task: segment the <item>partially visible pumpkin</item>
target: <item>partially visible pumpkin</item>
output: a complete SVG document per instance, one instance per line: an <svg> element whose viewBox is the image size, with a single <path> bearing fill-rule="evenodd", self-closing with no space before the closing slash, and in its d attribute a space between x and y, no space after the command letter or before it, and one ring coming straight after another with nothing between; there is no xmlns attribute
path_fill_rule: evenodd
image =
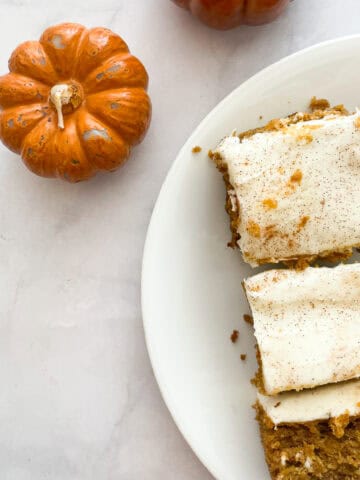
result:
<svg viewBox="0 0 360 480"><path fill-rule="evenodd" d="M126 44L118 35L105 28L87 29L80 24L65 23L47 29L38 41L27 41L16 48L9 61L10 73L0 78L0 138L9 149L21 155L25 164L36 174L46 177L59 177L71 182L86 180L100 170L113 171L123 164L129 155L131 147L142 140L150 123L151 103L146 91L148 83L148 75L142 63L130 53Z"/></svg>
<svg viewBox="0 0 360 480"><path fill-rule="evenodd" d="M280 15L288 4L290 0L172 0L178 5L189 10L192 14L211 27L224 30L233 28L242 24L253 25L258 25L270 22Z"/></svg>

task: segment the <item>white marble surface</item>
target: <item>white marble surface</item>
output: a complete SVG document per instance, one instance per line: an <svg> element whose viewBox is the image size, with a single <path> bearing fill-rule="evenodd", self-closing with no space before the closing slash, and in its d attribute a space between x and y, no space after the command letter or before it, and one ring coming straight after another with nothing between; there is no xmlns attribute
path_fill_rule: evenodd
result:
<svg viewBox="0 0 360 480"><path fill-rule="evenodd" d="M99 177L88 183L73 185L38 178L27 171L16 156L0 146L0 480L209 480L211 476L195 457L176 428L161 398L153 376L144 341L140 305L140 280L142 251L150 215L162 182L180 147L201 119L231 90L260 69L290 53L323 40L359 31L360 2L356 0L295 0L285 14L273 24L258 28L241 28L227 33L213 31L201 25L166 0L0 0L0 71L5 73L8 56L19 42L38 37L46 26L63 21L76 21L90 26L103 25L112 28L126 39L134 53L142 59L150 73L150 89L154 110L152 125L145 142L135 150L131 160L119 173Z"/></svg>

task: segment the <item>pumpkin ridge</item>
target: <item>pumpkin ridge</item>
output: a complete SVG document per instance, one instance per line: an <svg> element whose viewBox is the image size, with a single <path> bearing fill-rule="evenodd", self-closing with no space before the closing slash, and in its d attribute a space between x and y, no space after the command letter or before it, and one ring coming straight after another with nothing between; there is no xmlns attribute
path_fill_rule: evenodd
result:
<svg viewBox="0 0 360 480"><path fill-rule="evenodd" d="M110 134L111 132L110 138L114 137L121 140L122 142L122 138L120 134L113 129L115 128L110 125L106 124L105 124L103 119L102 119L94 113L86 112L86 115L93 117L96 121L104 125L104 129L109 131ZM83 142L84 142L83 135L84 132L81 132L79 128L77 122L77 130L79 134L79 136L81 140L82 145L84 145Z"/></svg>
<svg viewBox="0 0 360 480"><path fill-rule="evenodd" d="M108 135L111 137L113 136L121 139L121 137L118 133L114 131L112 127L104 123L104 120L102 119L94 113L86 111L86 115L90 117L93 117L96 121L104 126L104 130L111 130L111 133L113 133L113 135ZM77 130L79 134L80 141L83 146L85 146L84 141L85 141L83 137L84 132L81 131L79 126L77 122Z"/></svg>
<svg viewBox="0 0 360 480"><path fill-rule="evenodd" d="M79 123L79 117L83 110L85 113L85 110L83 106L79 111L77 117L75 124L76 124L76 130L78 134L79 142L84 153L84 154L88 159L89 164L90 164L94 171L95 172L99 170L96 165L95 166L91 157L90 159L88 155L86 155L86 151L84 142L83 133L85 133L80 130ZM87 111L85 115L88 115Z"/></svg>
<svg viewBox="0 0 360 480"><path fill-rule="evenodd" d="M31 128L25 134L20 142L19 147L15 149L9 146L9 143L4 141L8 148L16 153L22 152L23 144L28 134L32 132L34 128L36 128L41 121L47 119L46 115L42 114L42 116L32 121ZM13 112L14 114L14 118L19 115L19 106L13 106L3 110L0 114L0 120L1 118L0 127L0 137L4 138L4 132L1 126L3 118ZM34 103L29 105L23 104L23 106L27 106L31 107L31 105L37 106L46 105L46 103ZM10 120L13 122L14 128L19 128L16 125L15 120ZM21 113L19 120L20 122L22 116L26 115L26 113Z"/></svg>
<svg viewBox="0 0 360 480"><path fill-rule="evenodd" d="M46 55L47 59L55 73L59 79L59 76L57 72L53 62L47 52L44 46L40 40L38 42L41 47L42 47L44 52ZM51 86L52 85L52 81L45 85L47 85Z"/></svg>
<svg viewBox="0 0 360 480"><path fill-rule="evenodd" d="M14 72L0 76L0 111L22 105L28 105L34 103L47 103L48 99L48 91L46 97L45 97L37 90L35 97L26 99L22 98L17 100L17 96L20 82L22 83L20 90L24 89L25 84L36 84L35 89L40 89L49 90L49 86L42 82L33 78ZM7 84L11 84L11 89L7 88ZM30 85L30 88L35 85ZM9 96L9 89L11 93Z"/></svg>
<svg viewBox="0 0 360 480"><path fill-rule="evenodd" d="M130 53L129 48L124 39L114 32L107 28L96 27L87 29L86 34L87 39L83 39L77 53L79 58L83 55L84 63L78 63L75 77L81 82L84 82L88 76L102 64L114 55L125 54ZM93 61L95 57L95 62Z"/></svg>
<svg viewBox="0 0 360 480"><path fill-rule="evenodd" d="M9 75L18 77L22 77L24 80L24 81L26 80L30 82L34 82L34 81L41 84L43 86L47 88L50 86L44 82L45 81L35 79L35 78L16 72L11 72L0 76L0 79L4 77L8 77Z"/></svg>
<svg viewBox="0 0 360 480"><path fill-rule="evenodd" d="M80 60L80 58L79 53L85 39L90 29L86 28L84 28L78 40L76 49L74 54L74 58L76 59L73 66L73 78L79 81L81 80L77 78L78 67Z"/></svg>
<svg viewBox="0 0 360 480"><path fill-rule="evenodd" d="M98 112L95 112L91 110L88 114L94 117L99 123L104 124L104 127L108 129L114 129L115 127L106 123L106 116L102 117ZM124 137L131 147L133 145L131 141L129 141L123 133L120 126L117 127L117 128L119 132L118 135L118 136L122 138Z"/></svg>
<svg viewBox="0 0 360 480"><path fill-rule="evenodd" d="M107 171L118 168L118 166L125 162L128 157L130 153L131 147L113 127L104 124L104 122L94 114L88 112L84 109L85 114L88 119L93 119L100 125L102 125L107 135L111 138L114 150L119 150L118 146L121 145L123 146L127 144L127 149L126 153L118 151L117 162L116 164L112 165L112 169L106 168L99 166L96 160L97 155L95 151L95 158L89 158L89 162L93 167L95 171ZM84 132L80 127L79 123L80 115L80 111L77 122L77 130L78 134L83 150L87 153L87 148L86 141L84 135L87 131Z"/></svg>
<svg viewBox="0 0 360 480"><path fill-rule="evenodd" d="M82 24L71 22L65 22L50 27L43 32L39 40L39 42L48 56L54 69L57 74L59 79L66 80L74 76L78 49L78 41L87 30ZM66 60L64 64L64 59Z"/></svg>
<svg viewBox="0 0 360 480"><path fill-rule="evenodd" d="M33 127L24 137L22 142L21 143L21 150L23 149L23 145L25 142L27 137L37 128L38 128L39 124L43 121L47 121L47 119L45 118L40 118Z"/></svg>
<svg viewBox="0 0 360 480"><path fill-rule="evenodd" d="M103 90L96 92L87 94L84 99L84 103L86 106L86 101L89 97L93 97L98 95L102 95L106 93L115 92L123 92L123 93L127 92L131 92L135 93L139 91L144 91L143 87L139 86L123 86L125 87L111 88L107 88ZM146 90L145 93L148 95Z"/></svg>
<svg viewBox="0 0 360 480"><path fill-rule="evenodd" d="M150 122L152 106L150 98L146 91L142 88L136 87L124 88L106 90L89 95L87 97L85 101L85 106L89 112L100 122L112 128L115 128L121 137L125 139L129 144L131 146L135 145L141 141L147 130ZM133 93L134 97L137 93L144 96L142 100L147 102L147 110L146 121L147 125L138 139L134 140L133 135L123 126L129 126L131 131L132 123L127 121L126 118L127 113L126 110L127 105L132 104L127 99L123 99L124 119L119 119L115 121L115 119L109 119L105 111L98 111L94 105L89 107L89 99L92 104L97 96L101 98L104 94L110 94L110 92L117 93ZM144 113L145 110L138 109L139 113ZM136 107L136 102L133 103L134 107Z"/></svg>
<svg viewBox="0 0 360 480"><path fill-rule="evenodd" d="M48 99L41 101L32 100L24 101L26 100L21 100L21 102L16 104L5 106L7 107L1 107L1 105L0 106L0 115L8 109L17 108L20 106L27 106L40 104L43 105L48 105ZM1 100L0 103L1 104Z"/></svg>
<svg viewBox="0 0 360 480"><path fill-rule="evenodd" d="M42 176L60 178L73 183L87 179L94 175L96 171L90 163L85 151L79 139L75 147L66 141L67 147L63 148L63 143L67 138L62 139L58 137L64 135L64 131L60 131L56 128L54 129L55 122L49 127L45 119L45 123L40 121L38 125L29 132L30 138L27 136L22 147L21 155L26 166L35 173ZM69 121L68 128L73 131L72 136L76 128L76 120L74 115ZM75 167L80 166L80 171ZM33 146L36 140L36 147ZM77 159L75 164L73 159Z"/></svg>
<svg viewBox="0 0 360 480"><path fill-rule="evenodd" d="M76 183L86 178L90 178L95 175L98 169L94 164L91 158L87 155L86 151L82 142L81 136L79 135L78 124L78 120L81 113L81 109L79 109L74 115L71 120L72 126L74 127L77 134L77 145L80 151L76 152L81 154L75 159L71 158L69 163L69 157L67 162L64 162L62 166L57 162L56 175L58 178L62 178L73 183ZM69 171L61 171L65 164L66 166L71 168L70 162L73 166L77 164L82 164L82 161L78 159L81 158L87 163L87 167L88 172L86 176L81 178L77 177L75 180L73 176L69 175Z"/></svg>
<svg viewBox="0 0 360 480"><path fill-rule="evenodd" d="M103 61L103 63L111 61L114 57L118 57L122 59L130 58L131 57L136 58L142 65L142 62L138 59L132 55L130 51L126 52L121 52L123 51L119 50L118 53L115 53L106 58L107 59ZM87 75L83 78L82 83L85 84L87 83L89 78L93 73L93 72L99 68L99 64L89 71ZM101 92L107 90L106 88L105 90L101 90ZM144 69L145 71L145 66ZM144 87L139 87L142 88ZM100 92L95 92L98 93Z"/></svg>
<svg viewBox="0 0 360 480"><path fill-rule="evenodd" d="M21 156L23 161L27 167L31 170L30 165L29 167L28 162L25 158L24 151L24 146L28 137L36 132L36 130L42 128L42 123L46 124L47 120L48 119L44 118L39 120L35 126L26 134L21 144ZM44 161L42 159L41 167L43 173L44 171ZM56 173L57 171L57 164L56 166Z"/></svg>
<svg viewBox="0 0 360 480"><path fill-rule="evenodd" d="M95 113L91 112L87 112L86 111L87 115L94 117L96 121L102 124L104 124L104 119L97 115L95 111ZM108 125L104 125L105 128L108 128ZM85 102L85 106L86 108L86 104ZM81 137L83 136L81 135L80 135ZM85 101L86 103L86 100ZM83 142L83 139L82 140Z"/></svg>
<svg viewBox="0 0 360 480"><path fill-rule="evenodd" d="M23 62L23 60L29 60L32 55L28 52L32 48L36 48L40 51L44 58L45 62L40 64L45 65L47 61L53 71L49 72L54 75L54 78L50 78L47 80L49 73L44 77L43 73L40 80L39 75L29 77L30 79L36 80L41 82L48 86L53 85L51 84L59 78L53 64L44 48L40 42L41 41L25 41L18 46L12 53L8 62L9 73L12 73L22 75L28 77L28 68L30 66ZM21 53L26 52L25 58L21 58ZM39 69L39 72L45 73L43 69ZM36 74L39 73L35 71Z"/></svg>

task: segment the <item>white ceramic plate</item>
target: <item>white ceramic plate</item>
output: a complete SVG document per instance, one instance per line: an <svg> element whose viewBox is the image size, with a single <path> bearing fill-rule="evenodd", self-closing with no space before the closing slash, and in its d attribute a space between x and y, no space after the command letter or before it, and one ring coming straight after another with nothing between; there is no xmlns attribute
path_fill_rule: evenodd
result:
<svg viewBox="0 0 360 480"><path fill-rule="evenodd" d="M143 315L148 348L155 374L164 398L179 428L197 455L218 480L260 480L269 478L265 464L252 405L255 395L249 381L255 372L254 339L250 326L243 322L242 315L249 311L240 285L243 278L255 272L242 261L239 253L226 247L230 235L227 215L224 210L225 190L221 176L207 157L207 150L235 128L240 131L255 127L271 119L304 109L313 95L328 98L332 104L343 103L352 110L360 103L360 36L339 39L312 47L282 60L257 74L234 91L211 112L191 136L180 152L165 182L158 199L149 228L144 255L142 286ZM233 346L228 338L233 328L240 329L240 341ZM203 147L202 153L193 156L191 150L196 144ZM240 353L247 353L248 357L245 363L240 360Z"/></svg>

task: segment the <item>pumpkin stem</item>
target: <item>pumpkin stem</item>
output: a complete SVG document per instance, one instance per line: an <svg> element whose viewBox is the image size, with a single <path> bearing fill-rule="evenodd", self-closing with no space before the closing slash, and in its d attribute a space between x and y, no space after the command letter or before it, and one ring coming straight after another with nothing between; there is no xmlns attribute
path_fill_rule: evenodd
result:
<svg viewBox="0 0 360 480"><path fill-rule="evenodd" d="M75 110L81 103L82 99L79 93L79 89L75 85L69 84L57 84L51 88L50 95L50 99L54 105L58 116L58 126L60 129L64 129L63 106L69 106L71 110Z"/></svg>

